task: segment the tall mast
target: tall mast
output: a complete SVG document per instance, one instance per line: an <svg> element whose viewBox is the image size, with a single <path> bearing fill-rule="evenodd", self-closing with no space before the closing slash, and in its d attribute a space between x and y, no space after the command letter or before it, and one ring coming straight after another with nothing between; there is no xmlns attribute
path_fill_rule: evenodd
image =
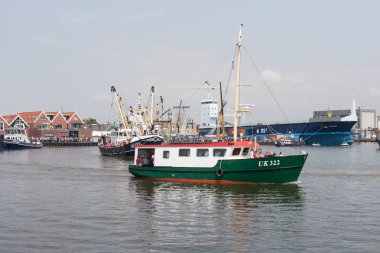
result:
<svg viewBox="0 0 380 253"><path fill-rule="evenodd" d="M111 86L111 92L113 92L118 106L119 112L124 128L125 129L127 129L128 125L128 122L126 116L124 107L121 101L121 97L116 93L116 88L113 86Z"/></svg>
<svg viewBox="0 0 380 253"><path fill-rule="evenodd" d="M234 119L234 141L237 141L237 130L239 105L239 96L240 76L240 58L241 54L240 51L242 43L242 30L243 24L240 25L239 38L237 44L237 70L236 83L235 100Z"/></svg>
<svg viewBox="0 0 380 253"><path fill-rule="evenodd" d="M224 139L226 136L225 130L224 113L224 105L222 93L222 85L220 81L220 101L221 105L220 118L220 125L222 130L221 137Z"/></svg>

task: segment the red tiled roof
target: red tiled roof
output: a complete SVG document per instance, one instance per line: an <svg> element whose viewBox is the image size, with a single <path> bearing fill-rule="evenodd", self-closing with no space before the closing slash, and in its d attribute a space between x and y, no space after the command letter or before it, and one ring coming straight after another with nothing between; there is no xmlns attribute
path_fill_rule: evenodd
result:
<svg viewBox="0 0 380 253"><path fill-rule="evenodd" d="M77 116L81 122L83 122L79 115L75 112L64 112L62 113L65 117L65 118L67 117L66 121L68 122L71 121L74 116Z"/></svg>
<svg viewBox="0 0 380 253"><path fill-rule="evenodd" d="M58 111L54 112L46 112L44 113L48 116L52 116L51 118L49 117L50 121L54 121L55 118L60 114L62 113ZM63 118L66 120L64 116Z"/></svg>
<svg viewBox="0 0 380 253"><path fill-rule="evenodd" d="M9 124L7 120L8 119L6 119L2 116L0 114L0 117L1 121L5 122L6 125L9 126Z"/></svg>
<svg viewBox="0 0 380 253"><path fill-rule="evenodd" d="M21 112L17 114L19 115L28 123L32 123L36 121L43 112L44 111L36 111L32 112Z"/></svg>
<svg viewBox="0 0 380 253"><path fill-rule="evenodd" d="M22 118L21 115L17 114L13 115L4 115L2 116L4 120L5 119L7 122L8 126L9 126L14 122L16 118L20 118L23 121L28 125L27 121L24 121L26 120Z"/></svg>

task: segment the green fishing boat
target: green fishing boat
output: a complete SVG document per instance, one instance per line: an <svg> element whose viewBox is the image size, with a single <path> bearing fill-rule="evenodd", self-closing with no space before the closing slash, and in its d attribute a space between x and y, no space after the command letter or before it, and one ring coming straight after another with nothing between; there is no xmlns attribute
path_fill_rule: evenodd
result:
<svg viewBox="0 0 380 253"><path fill-rule="evenodd" d="M239 108L240 64L240 50L242 43L242 26L241 24L237 49L237 72L235 90L234 133L234 141L230 142L220 142L189 144L173 144L153 145L135 146L135 160L134 164L129 165L129 171L136 177L163 181L180 182L193 182L227 184L258 183L288 183L297 182L308 155L306 152L302 151L301 154L287 156L268 154L264 156L258 156L259 146L256 142L248 141L237 141L237 133L238 113L245 112L246 108Z"/></svg>
<svg viewBox="0 0 380 253"><path fill-rule="evenodd" d="M153 145L136 146L136 156L135 163L129 166L129 170L135 177L146 178L162 181L181 182L189 182L231 184L254 183L288 183L297 182L302 169L308 155L305 153L297 155L283 156L272 156L256 158L251 158L251 153L258 149L252 141L237 141L235 142L223 142L191 144L175 144Z"/></svg>

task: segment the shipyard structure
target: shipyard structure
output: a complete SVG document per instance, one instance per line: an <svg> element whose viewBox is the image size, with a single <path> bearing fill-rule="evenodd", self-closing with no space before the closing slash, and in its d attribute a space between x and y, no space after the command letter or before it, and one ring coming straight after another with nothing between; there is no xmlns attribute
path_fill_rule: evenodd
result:
<svg viewBox="0 0 380 253"><path fill-rule="evenodd" d="M357 139L363 140L373 137L374 130L378 128L380 118L376 116L376 110L356 108L356 102L354 97L352 104L351 109L345 110L337 110L313 111L313 117L307 122L286 123L266 124L262 123L254 124L240 124L237 130L238 134L241 138L255 138L261 142L273 142L279 139L286 139L303 142L307 145L336 146L345 143L352 144ZM222 131L218 122L219 116L218 102L210 96L205 100L201 101L201 121L199 127L199 134L205 136L220 135ZM233 127L226 122L225 129L228 138L233 137Z"/></svg>

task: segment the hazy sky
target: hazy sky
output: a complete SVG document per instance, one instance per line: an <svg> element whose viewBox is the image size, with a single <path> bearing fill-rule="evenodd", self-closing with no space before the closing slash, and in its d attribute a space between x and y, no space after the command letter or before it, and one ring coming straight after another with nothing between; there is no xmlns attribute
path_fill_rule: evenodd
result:
<svg viewBox="0 0 380 253"><path fill-rule="evenodd" d="M199 121L200 102L213 90L176 88L176 86L201 86L206 81L218 87L219 81L226 87L230 74L235 45L238 38L239 24L243 23L242 84L253 85L242 87L241 102L255 104L254 111L246 117L255 122L283 122L284 118L249 58L251 57L291 122L311 118L313 110L338 109L350 109L352 94L356 94L358 107L380 110L380 1L319 0L311 1L296 0L230 1L76 1L36 1L0 0L0 82L1 92L0 115L12 114L17 112L39 110L52 111L56 110L77 111L82 118L94 117L101 122L110 121L110 107L112 99L110 86L114 84L127 105L134 104L138 92L142 92L142 98L146 101L151 84L156 87L156 95L164 97L165 108L177 105L182 98L185 104L191 106L191 114L195 120ZM233 83L236 77L232 74L227 95L228 108L232 109ZM218 99L218 91L213 95Z"/></svg>

